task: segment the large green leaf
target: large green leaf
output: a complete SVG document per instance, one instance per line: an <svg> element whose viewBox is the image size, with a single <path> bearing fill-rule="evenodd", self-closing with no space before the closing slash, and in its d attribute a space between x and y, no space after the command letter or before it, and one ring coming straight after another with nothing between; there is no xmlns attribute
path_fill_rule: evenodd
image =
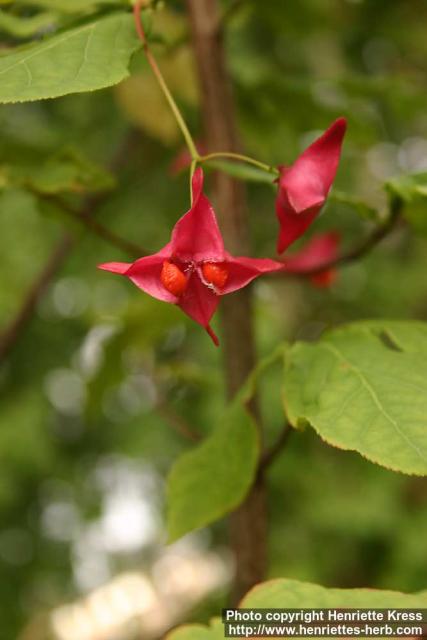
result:
<svg viewBox="0 0 427 640"><path fill-rule="evenodd" d="M346 589L326 588L319 585L288 579L276 579L257 585L245 597L239 606L249 608L409 608L425 608L427 604L427 598L425 594L408 594L394 591L367 589L362 588L354 589Z"/></svg>
<svg viewBox="0 0 427 640"><path fill-rule="evenodd" d="M128 66L132 55L139 45L131 15L127 13L116 13L49 38L0 57L0 102L5 103L28 101L51 98L77 92L91 91L114 85L129 75Z"/></svg>
<svg viewBox="0 0 427 640"><path fill-rule="evenodd" d="M172 468L167 482L168 514L168 523L169 539L172 541L193 530L206 525L222 516L240 504L250 487L256 471L259 449L257 429L250 415L240 401L236 400L227 409L217 429L199 446L179 458Z"/></svg>
<svg viewBox="0 0 427 640"><path fill-rule="evenodd" d="M317 344L298 343L287 353L284 382L284 397L286 412L291 423L298 428L310 424L326 442L343 449L355 450L370 460L391 469L410 474L427 475L427 324L414 322L378 321L356 323L327 333Z"/></svg>
<svg viewBox="0 0 427 640"><path fill-rule="evenodd" d="M247 594L239 605L241 608L256 609L271 609L338 608L342 609L363 608L379 608L425 609L427 605L427 597L425 593L411 594L384 590L364 589L343 589L327 588L314 584L288 579L276 579L257 585ZM198 625L185 625L167 635L166 640L218 640L224 637L224 627L220 619L214 619L209 627Z"/></svg>
<svg viewBox="0 0 427 640"><path fill-rule="evenodd" d="M247 404L254 394L258 380L267 369L282 357L287 345L280 345L274 352L262 359L251 373L235 398L226 410L216 430L197 448L183 455L173 466L168 479L168 528L170 540L174 540L191 531L206 525L226 514L241 503L250 487L256 472L259 455L259 443L257 427L247 409Z"/></svg>

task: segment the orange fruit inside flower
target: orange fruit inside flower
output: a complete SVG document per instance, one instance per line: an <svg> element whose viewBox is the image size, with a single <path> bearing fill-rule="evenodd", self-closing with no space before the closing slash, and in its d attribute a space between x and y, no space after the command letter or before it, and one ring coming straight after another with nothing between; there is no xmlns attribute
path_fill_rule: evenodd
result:
<svg viewBox="0 0 427 640"><path fill-rule="evenodd" d="M187 287L187 279L185 275L177 265L169 261L165 260L163 264L160 279L166 290L178 297L184 293Z"/></svg>
<svg viewBox="0 0 427 640"><path fill-rule="evenodd" d="M203 276L206 282L213 285L215 288L222 289L226 283L229 275L227 267L225 263L221 263L205 262L202 266L202 270Z"/></svg>

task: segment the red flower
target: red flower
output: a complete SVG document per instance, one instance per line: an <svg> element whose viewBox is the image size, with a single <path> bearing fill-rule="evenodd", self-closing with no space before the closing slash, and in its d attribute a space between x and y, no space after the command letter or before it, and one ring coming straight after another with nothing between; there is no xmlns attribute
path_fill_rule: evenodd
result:
<svg viewBox="0 0 427 640"><path fill-rule="evenodd" d="M205 328L217 346L218 340L209 323L218 305L220 296L233 292L245 286L255 278L262 274L285 269L284 264L268 259L255 259L243 257L234 257L225 251L223 241L212 206L203 192L203 172L199 167L194 174L192 185L193 204L190 210L179 219L173 230L170 242L157 253L137 260L133 263L108 263L99 265L99 268L126 276L138 287L155 298L169 303L176 304L189 316Z"/></svg>
<svg viewBox="0 0 427 640"><path fill-rule="evenodd" d="M298 252L287 257L285 265L286 272L304 275L306 272L310 280L314 285L321 288L330 286L336 280L337 272L334 267L327 268L322 271L322 265L328 265L338 257L338 249L340 241L340 235L336 232L330 232L315 236ZM311 273L316 270L316 273Z"/></svg>
<svg viewBox="0 0 427 640"><path fill-rule="evenodd" d="M276 203L276 211L280 224L280 231L277 246L278 253L283 252L289 245L302 235L318 214L324 204L334 179L338 166L343 138L346 130L346 122L345 118L338 118L326 132L304 151L290 167L280 167L279 188Z"/></svg>

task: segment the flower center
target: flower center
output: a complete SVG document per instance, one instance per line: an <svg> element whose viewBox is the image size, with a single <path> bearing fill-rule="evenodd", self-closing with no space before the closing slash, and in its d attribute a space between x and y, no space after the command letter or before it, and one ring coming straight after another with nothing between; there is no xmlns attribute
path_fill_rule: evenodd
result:
<svg viewBox="0 0 427 640"><path fill-rule="evenodd" d="M222 289L226 283L229 275L228 269L225 263L219 263L205 262L202 266L202 270L203 276L206 282L214 286L215 288Z"/></svg>
<svg viewBox="0 0 427 640"><path fill-rule="evenodd" d="M187 279L185 275L177 265L167 260L164 260L160 277L161 282L167 291L178 297L180 297L185 291L187 287Z"/></svg>

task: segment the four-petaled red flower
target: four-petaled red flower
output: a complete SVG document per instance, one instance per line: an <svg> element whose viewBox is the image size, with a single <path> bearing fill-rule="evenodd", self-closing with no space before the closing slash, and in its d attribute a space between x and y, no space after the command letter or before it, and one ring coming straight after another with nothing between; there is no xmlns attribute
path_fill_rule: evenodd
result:
<svg viewBox="0 0 427 640"><path fill-rule="evenodd" d="M170 242L158 252L152 255L140 258L133 263L119 263L115 262L99 265L99 268L126 276L138 287L155 298L169 303L176 304L189 316L205 328L217 346L218 340L209 323L218 306L220 296L239 290L260 275L286 269L284 264L270 259L257 259L245 257L234 257L225 251L223 241L213 208L203 192L203 172L199 167L194 174L192 182L192 205L189 211L180 218L173 229Z"/></svg>
<svg viewBox="0 0 427 640"><path fill-rule="evenodd" d="M316 235L299 251L286 257L285 265L286 267L286 272L293 274L307 275L312 284L317 287L324 288L328 287L335 282L337 275L337 269L332 267L327 266L338 258L338 250L341 238L339 232L333 231Z"/></svg>
<svg viewBox="0 0 427 640"><path fill-rule="evenodd" d="M316 217L324 204L335 177L339 162L343 138L346 130L346 122L345 118L338 118L327 131L304 151L290 167L279 167L280 175L278 182L279 186L276 204L276 211L280 224L280 231L276 250L281 253L292 243L303 234Z"/></svg>

